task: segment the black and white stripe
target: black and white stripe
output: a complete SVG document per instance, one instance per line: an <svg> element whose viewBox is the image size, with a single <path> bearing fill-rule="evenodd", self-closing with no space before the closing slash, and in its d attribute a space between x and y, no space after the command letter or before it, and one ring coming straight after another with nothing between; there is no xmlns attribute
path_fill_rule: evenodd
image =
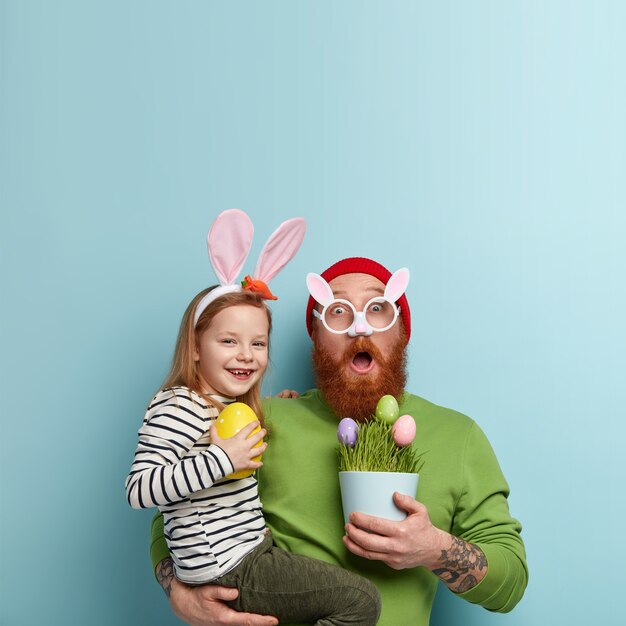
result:
<svg viewBox="0 0 626 626"><path fill-rule="evenodd" d="M176 387L160 391L150 403L138 434L139 442L126 484L127 499L133 508L158 507L164 514L165 531L178 578L186 582L206 582L224 574L238 563L248 552L262 541L265 531L256 479L252 477L238 480L223 479L235 470L228 456L220 447L210 444L208 430L220 412L187 387ZM215 396L222 404L229 404L232 399Z"/></svg>

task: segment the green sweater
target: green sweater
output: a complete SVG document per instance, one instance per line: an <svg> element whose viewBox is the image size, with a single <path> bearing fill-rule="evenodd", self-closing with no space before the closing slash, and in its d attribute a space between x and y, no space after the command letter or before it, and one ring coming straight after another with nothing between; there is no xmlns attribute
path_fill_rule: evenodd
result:
<svg viewBox="0 0 626 626"><path fill-rule="evenodd" d="M397 571L380 562L365 560L348 552L341 541L344 526L337 472L337 419L318 390L311 390L298 399L272 399L266 402L266 418L270 431L263 467L258 473L260 493L266 519L277 545L287 550L341 565L362 574L374 582L382 593L383 605L379 626L427 626L439 578L423 567ZM475 422L463 415L406 393L399 414L408 413L416 419L417 433L414 445L425 454L416 498L425 505L434 525L480 547L488 561L488 572L480 583L460 597L494 611L510 611L522 597L528 580L524 546L520 535L521 525L510 516L507 502L508 488L490 444ZM152 527L151 557L154 565L168 555L160 514L156 515Z"/></svg>

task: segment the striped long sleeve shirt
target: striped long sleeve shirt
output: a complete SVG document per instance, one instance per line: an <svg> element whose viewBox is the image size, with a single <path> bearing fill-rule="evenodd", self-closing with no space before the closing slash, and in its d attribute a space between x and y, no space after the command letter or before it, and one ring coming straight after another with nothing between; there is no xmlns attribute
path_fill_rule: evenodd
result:
<svg viewBox="0 0 626 626"><path fill-rule="evenodd" d="M254 476L234 481L225 478L235 470L228 456L220 447L210 443L208 430L220 412L198 395L185 387L176 387L159 391L149 405L138 435L139 441L126 483L127 498L133 508L159 507L164 516L165 532L178 579L190 583L208 582L224 574L238 564L244 556L262 541L265 531L265 524L258 495L257 482ZM222 404L229 404L233 399L214 396Z"/></svg>

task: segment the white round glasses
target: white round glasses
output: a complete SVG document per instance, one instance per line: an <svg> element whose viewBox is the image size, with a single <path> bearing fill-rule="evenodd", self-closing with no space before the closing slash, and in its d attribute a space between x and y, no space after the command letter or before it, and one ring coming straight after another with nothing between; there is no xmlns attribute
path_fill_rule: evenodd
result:
<svg viewBox="0 0 626 626"><path fill-rule="evenodd" d="M351 337L362 335L368 336L375 332L383 332L390 329L398 319L400 308L393 302L384 297L375 297L368 301L361 311L357 311L353 304L347 300L341 299L336 299L324 306L321 313L313 308L313 316L321 320L328 331L334 334L342 334L346 333Z"/></svg>

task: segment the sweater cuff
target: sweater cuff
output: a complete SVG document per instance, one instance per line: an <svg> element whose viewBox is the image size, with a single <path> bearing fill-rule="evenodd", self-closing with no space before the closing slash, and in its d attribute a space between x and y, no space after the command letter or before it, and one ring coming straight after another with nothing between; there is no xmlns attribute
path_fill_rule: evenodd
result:
<svg viewBox="0 0 626 626"><path fill-rule="evenodd" d="M470 603L479 604L489 610L499 610L502 605L506 604L507 585L509 570L509 565L500 548L495 545L475 543L484 553L487 562L488 568L486 575L478 584L466 592L457 595Z"/></svg>
<svg viewBox="0 0 626 626"><path fill-rule="evenodd" d="M221 479L235 472L235 469L229 457L225 451L216 444L212 444L209 449L218 463L219 467L223 469L224 473Z"/></svg>

